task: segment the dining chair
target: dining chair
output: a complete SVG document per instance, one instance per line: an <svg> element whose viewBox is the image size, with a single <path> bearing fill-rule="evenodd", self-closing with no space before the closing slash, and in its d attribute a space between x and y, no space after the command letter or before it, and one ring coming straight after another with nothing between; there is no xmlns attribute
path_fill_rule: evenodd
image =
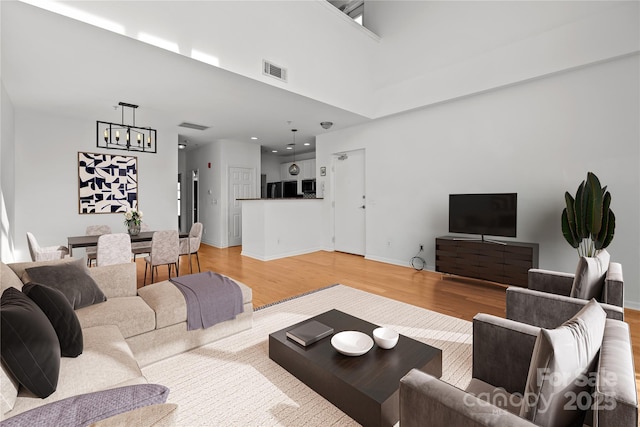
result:
<svg viewBox="0 0 640 427"><path fill-rule="evenodd" d="M130 236L126 233L117 233L113 234L103 234L98 239L96 265L99 266L104 266L108 265L130 263L131 261L131 243Z"/></svg>
<svg viewBox="0 0 640 427"><path fill-rule="evenodd" d="M33 262L34 261L46 261L60 259L64 258L65 256L69 254L69 249L65 246L53 246L41 247L32 233L26 232L29 250Z"/></svg>
<svg viewBox="0 0 640 427"><path fill-rule="evenodd" d="M137 255L142 255L151 253L151 241L145 241L143 242L132 242L131 245L134 263ZM144 221L141 225L141 232L150 231L150 228Z"/></svg>
<svg viewBox="0 0 640 427"><path fill-rule="evenodd" d="M143 285L146 285L147 267L151 269L151 283L153 283L155 274L158 265L167 265L169 278L171 277L171 267L175 265L176 271L176 276L179 275L178 267L179 253L179 235L177 230L165 230L154 232L151 242L151 251L149 255L145 257L145 272Z"/></svg>
<svg viewBox="0 0 640 427"><path fill-rule="evenodd" d="M85 234L89 236L93 236L97 235L98 236L112 233L110 225L91 225L86 227ZM91 266L96 259L97 247L86 247L87 262L87 266Z"/></svg>
<svg viewBox="0 0 640 427"><path fill-rule="evenodd" d="M182 238L180 240L180 256L187 255L189 258L189 264L190 272L193 273L192 264L192 255L195 254L196 256L198 267L198 271L201 272L199 261L198 251L200 246L203 230L203 224L198 222L197 222L192 225L188 237Z"/></svg>

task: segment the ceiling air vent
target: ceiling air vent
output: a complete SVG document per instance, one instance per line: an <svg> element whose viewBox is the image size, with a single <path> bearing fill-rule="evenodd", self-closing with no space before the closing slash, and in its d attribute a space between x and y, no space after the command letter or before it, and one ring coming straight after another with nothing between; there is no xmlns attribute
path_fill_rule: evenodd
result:
<svg viewBox="0 0 640 427"><path fill-rule="evenodd" d="M263 74L273 77L282 81L287 82L287 70L281 67L267 61L263 59Z"/></svg>
<svg viewBox="0 0 640 427"><path fill-rule="evenodd" d="M183 122L177 126L187 128L203 131L209 128L209 126L200 125L187 122Z"/></svg>

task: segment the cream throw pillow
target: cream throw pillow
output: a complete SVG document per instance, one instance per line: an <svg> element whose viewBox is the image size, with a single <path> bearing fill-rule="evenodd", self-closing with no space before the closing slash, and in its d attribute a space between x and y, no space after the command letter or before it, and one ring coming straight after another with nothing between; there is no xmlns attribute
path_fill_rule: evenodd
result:
<svg viewBox="0 0 640 427"><path fill-rule="evenodd" d="M603 248L595 257L581 257L577 267L570 295L572 297L588 300L594 298L599 299L601 296L607 270L609 265L610 257L609 253Z"/></svg>
<svg viewBox="0 0 640 427"><path fill-rule="evenodd" d="M606 314L595 299L592 299L582 310L558 328L551 330L541 329L536 341L529 370L520 416L540 426L582 426L585 414L591 405L592 384L594 380L590 373L594 371L604 332Z"/></svg>

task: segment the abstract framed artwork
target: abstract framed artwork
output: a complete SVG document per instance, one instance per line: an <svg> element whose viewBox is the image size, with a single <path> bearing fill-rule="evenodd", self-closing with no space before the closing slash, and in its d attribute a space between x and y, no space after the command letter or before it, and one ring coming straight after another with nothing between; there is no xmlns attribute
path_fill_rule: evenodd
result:
<svg viewBox="0 0 640 427"><path fill-rule="evenodd" d="M137 157L96 153L78 152L79 214L113 213L125 212L129 209L138 208L138 192Z"/></svg>

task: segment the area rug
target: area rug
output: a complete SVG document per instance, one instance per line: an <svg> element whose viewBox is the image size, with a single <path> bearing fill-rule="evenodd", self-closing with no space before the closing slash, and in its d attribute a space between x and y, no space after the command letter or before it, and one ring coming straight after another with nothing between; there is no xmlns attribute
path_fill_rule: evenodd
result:
<svg viewBox="0 0 640 427"><path fill-rule="evenodd" d="M324 289L259 309L255 312L252 329L145 367L143 372L149 382L162 384L170 388L169 402L178 404L177 426L349 426L358 424L277 364L268 358L268 334L334 308L379 325L390 327L409 337L441 349L443 353L443 380L464 389L471 378L471 355L472 323L342 285L335 285Z"/></svg>

